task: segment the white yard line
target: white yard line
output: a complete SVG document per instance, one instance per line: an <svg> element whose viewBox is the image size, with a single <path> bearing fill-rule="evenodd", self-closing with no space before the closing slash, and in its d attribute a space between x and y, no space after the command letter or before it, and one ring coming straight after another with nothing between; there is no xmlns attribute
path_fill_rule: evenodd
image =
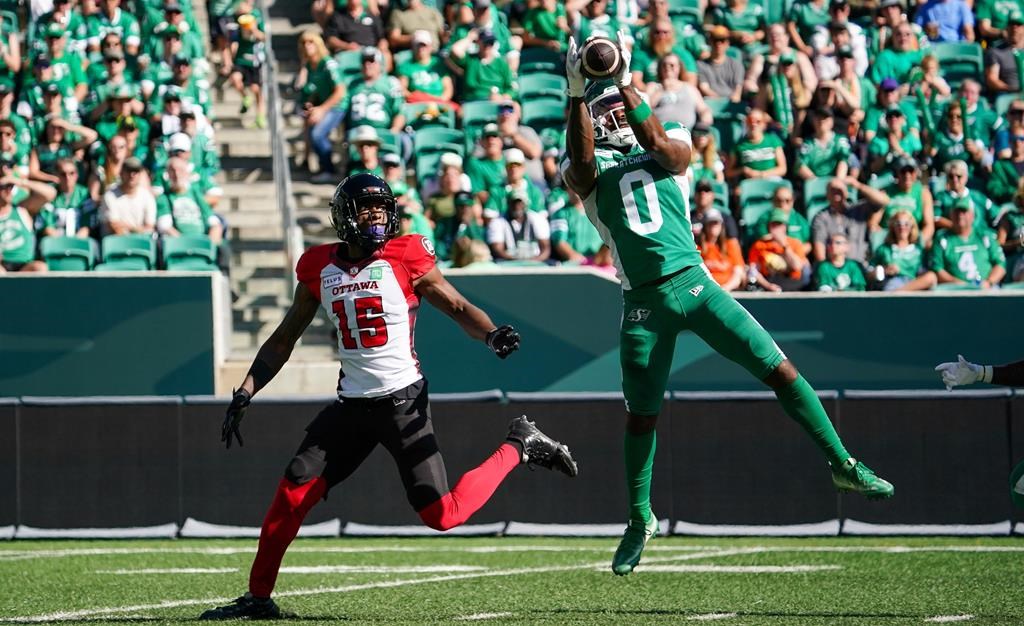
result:
<svg viewBox="0 0 1024 626"><path fill-rule="evenodd" d="M738 613L710 613L708 614L703 614L691 616L686 618L689 621L709 621L729 619L737 617Z"/></svg>
<svg viewBox="0 0 1024 626"><path fill-rule="evenodd" d="M466 621L476 621L509 617L513 616L513 612L499 612L495 613L478 613L470 615L456 617L455 620Z"/></svg>
<svg viewBox="0 0 1024 626"><path fill-rule="evenodd" d="M924 621L928 623L949 623L969 621L973 619L974 616L970 614L963 614L965 615L943 616L937 616L925 619Z"/></svg>
<svg viewBox="0 0 1024 626"><path fill-rule="evenodd" d="M478 572L488 571L488 567L461 565L400 566L361 566L325 565L323 566L296 566L282 567L279 572L291 574L326 574L337 573L344 574L359 573L382 574L435 573Z"/></svg>
<svg viewBox="0 0 1024 626"><path fill-rule="evenodd" d="M370 589L390 588L476 578L513 576L564 571L585 570L607 565L606 561L570 565L487 571L412 579L385 581L335 587L320 587L279 592L274 595L278 598L319 595L337 593L346 593ZM0 623L32 623L58 621L103 616L107 616L144 611L206 605L213 606L230 602L231 598L222 597L218 598L174 600L167 600L152 604L67 611L32 616L10 617L0 617ZM684 560L715 557L748 552L748 548L735 550L716 550L677 556L648 559L649 561L666 560Z"/></svg>
<svg viewBox="0 0 1024 626"><path fill-rule="evenodd" d="M781 566L734 566L712 565L656 565L646 566L642 563L638 571L645 573L651 572L664 573L739 573L743 574L758 573L802 573L841 570L842 566L830 565L803 565Z"/></svg>
<svg viewBox="0 0 1024 626"><path fill-rule="evenodd" d="M220 574L235 573L240 570L237 568L166 568L154 569L127 569L105 570L97 570L93 573L100 574L123 575L171 574Z"/></svg>

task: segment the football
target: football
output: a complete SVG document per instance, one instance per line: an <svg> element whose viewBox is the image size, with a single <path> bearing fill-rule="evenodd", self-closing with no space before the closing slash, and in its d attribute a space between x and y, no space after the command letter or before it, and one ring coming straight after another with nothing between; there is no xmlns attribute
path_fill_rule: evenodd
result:
<svg viewBox="0 0 1024 626"><path fill-rule="evenodd" d="M622 55L617 43L609 39L598 37L586 42L580 52L581 58L581 72L588 78L592 80L600 80L608 78L619 71L622 60Z"/></svg>

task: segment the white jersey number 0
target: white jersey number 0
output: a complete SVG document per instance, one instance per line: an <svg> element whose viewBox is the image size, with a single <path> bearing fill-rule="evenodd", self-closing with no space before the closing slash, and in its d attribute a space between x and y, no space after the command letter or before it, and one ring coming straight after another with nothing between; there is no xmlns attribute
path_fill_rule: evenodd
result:
<svg viewBox="0 0 1024 626"><path fill-rule="evenodd" d="M663 220L653 177L646 170L634 170L623 176L619 182L619 186L629 225L632 231L643 236L649 235L658 231L662 225ZM639 188L642 193L647 215L641 215L641 209L638 205L636 199L637 188L633 185L639 182Z"/></svg>

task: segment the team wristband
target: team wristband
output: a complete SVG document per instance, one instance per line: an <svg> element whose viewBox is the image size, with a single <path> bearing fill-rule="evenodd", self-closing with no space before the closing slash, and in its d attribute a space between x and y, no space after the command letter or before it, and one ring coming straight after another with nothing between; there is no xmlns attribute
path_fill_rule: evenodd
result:
<svg viewBox="0 0 1024 626"><path fill-rule="evenodd" d="M993 366L989 365L985 365L983 368L982 382L991 384L993 376Z"/></svg>
<svg viewBox="0 0 1024 626"><path fill-rule="evenodd" d="M641 125L652 113L652 112L649 106L646 102L642 102L635 109L627 111L626 114L627 121L632 124Z"/></svg>

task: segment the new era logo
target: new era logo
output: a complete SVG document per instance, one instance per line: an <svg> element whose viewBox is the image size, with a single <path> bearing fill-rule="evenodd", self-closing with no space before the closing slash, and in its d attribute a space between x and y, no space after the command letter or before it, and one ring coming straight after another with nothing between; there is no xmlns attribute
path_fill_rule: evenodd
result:
<svg viewBox="0 0 1024 626"><path fill-rule="evenodd" d="M650 310L642 308L636 308L627 313L626 320L630 322L642 322L648 319L651 312Z"/></svg>
<svg viewBox="0 0 1024 626"><path fill-rule="evenodd" d="M695 287L689 290L689 291L693 296L697 296L703 291L704 287L703 285L699 285Z"/></svg>

